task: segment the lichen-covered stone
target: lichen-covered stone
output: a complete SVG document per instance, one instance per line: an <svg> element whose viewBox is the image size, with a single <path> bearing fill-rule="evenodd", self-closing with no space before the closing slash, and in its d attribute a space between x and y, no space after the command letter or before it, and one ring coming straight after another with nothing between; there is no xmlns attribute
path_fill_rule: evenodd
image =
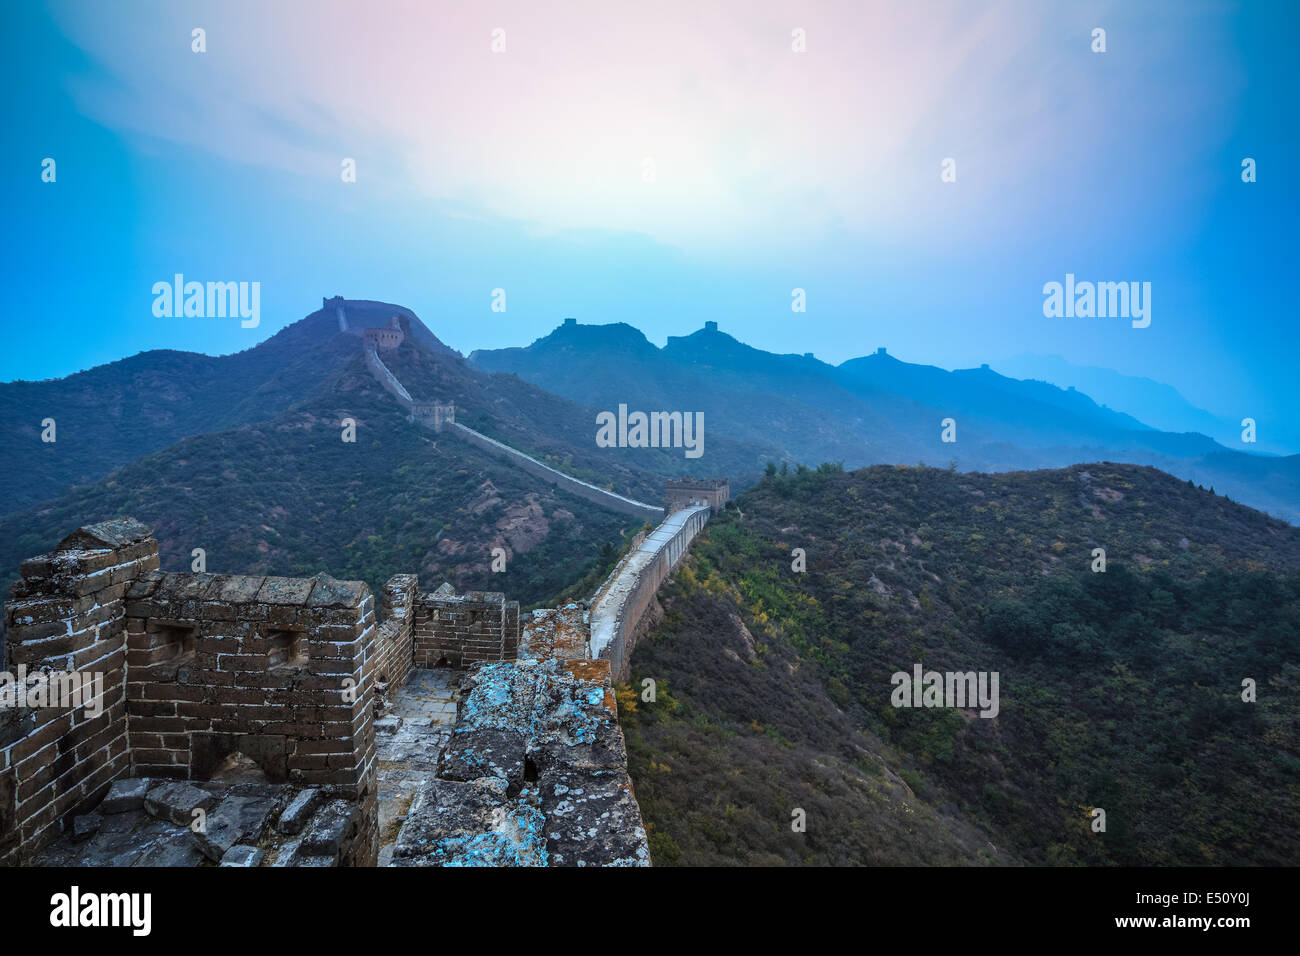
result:
<svg viewBox="0 0 1300 956"><path fill-rule="evenodd" d="M343 842L351 833L354 827L353 815L356 804L346 800L339 799L331 802L315 815L303 838L300 851L301 856L324 856L337 858Z"/></svg>
<svg viewBox="0 0 1300 956"><path fill-rule="evenodd" d="M398 837L391 865L650 865L646 836L626 768L626 751L606 667L552 658L483 664L472 669L463 684L468 691L461 701L458 725L439 761L439 779L422 784ZM533 770L541 775L537 786L527 783Z"/></svg>
<svg viewBox="0 0 1300 956"><path fill-rule="evenodd" d="M541 807L546 819L545 835L552 866L649 866L647 838L626 770L573 771L560 770L544 773L539 780Z"/></svg>
<svg viewBox="0 0 1300 956"><path fill-rule="evenodd" d="M545 866L547 860L542 828L544 822L540 813L523 801L508 799L506 781L487 777L465 782L435 779L427 780L421 785L399 836L392 862L394 866Z"/></svg>
<svg viewBox="0 0 1300 956"><path fill-rule="evenodd" d="M617 723L610 721L596 726L589 740L578 742L568 742L557 735L538 741L530 757L541 772L554 769L595 770L626 770L627 764L626 744L621 729Z"/></svg>
<svg viewBox="0 0 1300 956"><path fill-rule="evenodd" d="M517 795L524 783L527 741L523 733L517 730L466 727L452 734L447 746L439 758L438 775L444 779L458 781L468 781L483 777L493 777L506 780L508 796Z"/></svg>

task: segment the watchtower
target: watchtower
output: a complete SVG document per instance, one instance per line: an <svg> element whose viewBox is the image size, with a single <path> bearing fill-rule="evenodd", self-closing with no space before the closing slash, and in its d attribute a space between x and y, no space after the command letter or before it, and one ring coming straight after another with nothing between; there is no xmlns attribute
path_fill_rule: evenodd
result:
<svg viewBox="0 0 1300 956"><path fill-rule="evenodd" d="M665 494L667 509L670 513L695 504L707 504L715 511L721 510L729 499L729 481L725 478L686 478L666 481Z"/></svg>

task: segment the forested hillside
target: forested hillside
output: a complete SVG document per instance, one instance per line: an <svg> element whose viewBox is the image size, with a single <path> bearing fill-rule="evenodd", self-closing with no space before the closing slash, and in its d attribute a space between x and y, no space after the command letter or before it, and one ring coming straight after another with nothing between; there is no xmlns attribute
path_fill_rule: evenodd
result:
<svg viewBox="0 0 1300 956"><path fill-rule="evenodd" d="M1102 463L1051 471L982 475L919 467L875 467L846 474L834 466L769 476L713 519L675 580L660 594L666 616L634 652L631 684L621 695L634 779L657 863L1296 864L1300 847L1300 530L1150 468ZM890 675L919 663L927 670L1000 673L1000 713L989 720L971 710L894 708ZM1091 832L1092 809L1106 810L1107 832ZM796 807L807 812L806 834L790 830ZM792 571L794 548L806 551L806 572ZM655 703L640 698L645 678L656 681ZM1106 551L1106 572L1091 571L1097 547ZM1256 703L1241 699L1246 678L1256 684Z"/></svg>

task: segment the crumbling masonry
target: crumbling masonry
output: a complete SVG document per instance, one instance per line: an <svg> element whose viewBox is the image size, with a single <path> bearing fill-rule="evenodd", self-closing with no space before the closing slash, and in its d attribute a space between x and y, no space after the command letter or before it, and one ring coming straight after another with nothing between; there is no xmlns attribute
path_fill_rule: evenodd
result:
<svg viewBox="0 0 1300 956"><path fill-rule="evenodd" d="M53 552L25 561L5 607L4 673L77 672L102 676L102 713L82 705L0 707L0 863L130 865L323 866L376 864L381 842L392 865L648 865L647 840L629 778L611 683L631 646L595 647L591 632L619 633L637 623L606 597L620 589L639 594L658 583L702 525L694 508L637 545L653 562L617 568L600 609L581 603L525 615L500 593L419 592L415 575L396 575L384 585L382 610L363 582L159 571L158 546L149 529L130 517L88 526L65 538ZM385 709L416 671L453 668L461 687L455 721L415 772L413 798L394 839L379 834L377 723L393 733Z"/></svg>

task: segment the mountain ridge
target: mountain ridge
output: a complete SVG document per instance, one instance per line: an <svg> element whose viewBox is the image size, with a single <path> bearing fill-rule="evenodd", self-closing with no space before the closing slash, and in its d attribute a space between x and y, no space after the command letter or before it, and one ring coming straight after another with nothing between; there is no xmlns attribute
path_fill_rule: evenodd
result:
<svg viewBox="0 0 1300 956"><path fill-rule="evenodd" d="M1080 460L1111 458L1162 467L1179 477L1192 477L1294 522L1300 520L1300 456L1272 456L1225 447L1207 435L1159 431L1129 413L1101 405L1080 390L1002 376L987 365L954 371L903 361L883 349L833 366L806 355L768 353L740 341L711 323L687 336L671 336L661 349L624 323L618 329L567 322L524 348L471 351L467 361L484 370L517 374L552 392L589 405L699 409L714 433L768 443L786 462L839 460L851 467L873 464L957 460L959 469L983 471L1065 466ZM955 423L955 443L943 442L941 430L950 419Z"/></svg>

